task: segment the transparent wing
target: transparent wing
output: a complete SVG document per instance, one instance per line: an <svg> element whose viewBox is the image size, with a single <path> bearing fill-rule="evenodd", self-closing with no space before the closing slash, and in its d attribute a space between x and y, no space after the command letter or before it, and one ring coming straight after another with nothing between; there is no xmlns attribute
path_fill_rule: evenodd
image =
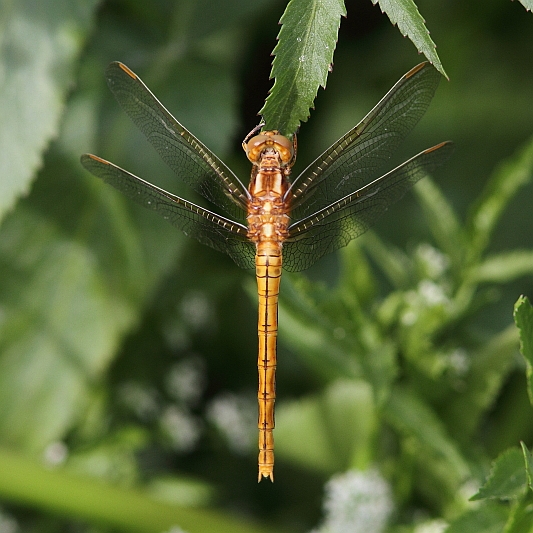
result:
<svg viewBox="0 0 533 533"><path fill-rule="evenodd" d="M289 227L289 236L283 246L283 267L289 271L298 271L307 269L323 256L346 245L352 240L364 233L389 206L400 199L410 187L432 170L447 160L453 149L452 143L444 142L422 152L378 179Z"/></svg>
<svg viewBox="0 0 533 533"><path fill-rule="evenodd" d="M190 202L169 193L145 181L109 162L91 154L84 154L81 158L82 165L95 176L103 180L142 206L155 211L187 235L202 243L227 254L241 267L247 269L255 267L255 246L247 237L247 228L243 225L217 215Z"/></svg>
<svg viewBox="0 0 533 533"><path fill-rule="evenodd" d="M438 85L441 75L428 62L420 64L404 75L360 123L341 138L320 156L292 183L291 190L293 195L291 214L292 220L299 220L335 202L375 178L380 168L390 157L404 138L413 128L426 111Z"/></svg>
<svg viewBox="0 0 533 533"><path fill-rule="evenodd" d="M243 184L223 162L176 120L157 99L142 81L127 67L119 62L113 62L106 68L106 78L110 89L121 106L154 147L161 157L180 178L194 190L235 218L243 219L246 210L248 193Z"/></svg>

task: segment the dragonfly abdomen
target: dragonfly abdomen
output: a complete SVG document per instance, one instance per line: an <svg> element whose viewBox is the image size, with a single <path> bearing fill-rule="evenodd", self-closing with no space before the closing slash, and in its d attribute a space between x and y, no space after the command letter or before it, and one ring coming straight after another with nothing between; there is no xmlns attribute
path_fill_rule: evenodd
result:
<svg viewBox="0 0 533 533"><path fill-rule="evenodd" d="M275 378L277 359L278 303L282 264L282 244L287 235L288 216L278 209L278 200L269 192L262 198L253 198L248 219L249 227L249 236L256 244L256 255L255 259L258 294L258 371L259 379L258 394L259 464L258 482L265 476L273 480L274 452L273 430L275 425L274 408L276 394L275 387ZM255 205L255 210L251 207Z"/></svg>
<svg viewBox="0 0 533 533"><path fill-rule="evenodd" d="M259 453L258 462L259 468L258 481L267 476L273 481L274 452L274 444L273 431L275 426L274 407L276 394L275 377L277 360L278 300L282 265L281 244L268 240L259 242L257 246L256 265L256 273L259 305L258 314L258 338L259 342L258 359L258 373L259 377L258 396L258 405Z"/></svg>

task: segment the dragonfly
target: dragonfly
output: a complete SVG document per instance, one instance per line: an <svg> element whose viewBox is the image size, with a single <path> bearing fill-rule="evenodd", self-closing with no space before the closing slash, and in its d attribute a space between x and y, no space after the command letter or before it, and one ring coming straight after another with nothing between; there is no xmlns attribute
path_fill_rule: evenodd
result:
<svg viewBox="0 0 533 533"><path fill-rule="evenodd" d="M258 292L258 424L259 436L258 481L264 478L274 481L274 407L276 396L275 377L277 360L278 300L282 270L293 272L306 270L323 256L344 246L367 230L381 214L419 180L447 160L451 153L452 142L443 142L425 150L383 175L378 172L426 111L440 81L440 74L427 62L419 64L405 74L363 119L330 147L293 180L289 177L297 154L296 133L291 138L271 130L261 131L261 124L243 140L243 148L252 166L248 187L207 147L175 119L134 72L120 62L112 62L106 70L107 83L118 102L162 158L182 181L227 215L221 215L168 192L95 155L83 154L80 162L90 172L141 205L156 212L185 234L214 249L226 253L242 268L255 269Z"/></svg>

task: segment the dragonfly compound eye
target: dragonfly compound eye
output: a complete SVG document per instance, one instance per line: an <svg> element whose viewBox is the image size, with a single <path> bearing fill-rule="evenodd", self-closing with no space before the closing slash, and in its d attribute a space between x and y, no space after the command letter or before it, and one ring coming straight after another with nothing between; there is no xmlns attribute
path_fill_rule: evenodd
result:
<svg viewBox="0 0 533 533"><path fill-rule="evenodd" d="M293 159L293 143L286 137L280 134L276 131L267 131L251 138L245 145L245 150L248 158L251 162L255 163L259 162L262 152L269 148L274 149L279 155L282 164L287 164Z"/></svg>

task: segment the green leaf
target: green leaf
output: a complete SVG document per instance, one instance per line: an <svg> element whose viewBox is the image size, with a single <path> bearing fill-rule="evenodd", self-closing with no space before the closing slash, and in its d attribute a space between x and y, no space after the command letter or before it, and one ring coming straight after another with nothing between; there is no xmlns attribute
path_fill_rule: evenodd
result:
<svg viewBox="0 0 533 533"><path fill-rule="evenodd" d="M495 255L488 257L475 268L471 274L476 282L506 283L522 276L533 274L533 251L529 250L515 250L513 251Z"/></svg>
<svg viewBox="0 0 533 533"><path fill-rule="evenodd" d="M294 402L280 404L276 413L276 454L284 459L293 461L310 469L331 473L349 468L365 469L371 461L373 453L373 439L377 426L377 420L372 389L369 384L362 381L348 380L338 380L332 384L319 396L306 397Z"/></svg>
<svg viewBox="0 0 533 533"><path fill-rule="evenodd" d="M265 122L265 129L279 131L285 135L291 135L296 132L301 121L306 121L309 116L309 110L313 105L319 86L325 87L328 73L331 68L341 16L346 16L346 11L342 0L291 0L288 5L281 19L282 27L278 36L279 41L273 52L275 57L270 78L275 78L275 82L265 103L260 112Z"/></svg>
<svg viewBox="0 0 533 533"><path fill-rule="evenodd" d="M533 490L533 457L531 453L525 444L521 441L521 446L525 463L526 469L527 482L530 489Z"/></svg>
<svg viewBox="0 0 533 533"><path fill-rule="evenodd" d="M345 247L340 249L339 252L341 263L341 269L338 289L342 297L348 297L351 303L355 297L361 307L367 303L374 302L377 294L377 281L375 277L370 264L360 245L361 241L353 240Z"/></svg>
<svg viewBox="0 0 533 533"><path fill-rule="evenodd" d="M63 438L83 417L98 391L110 363L117 354L124 336L140 318L154 288L174 265L185 239L172 227L148 212L131 205L125 198L83 171L79 164L79 154L95 146L97 141L105 145L107 157L112 152L128 168L145 176L157 180L163 165L115 102L105 112L106 134L99 130L97 121L104 99L112 100L98 62L93 60L81 68L82 89L71 95L58 142L51 147L46 165L29 196L7 218L0 234L0 303L3 313L0 330L0 443L38 454L52 441ZM235 126L235 81L229 69L206 59L190 60L184 58L165 70L163 83L172 98L162 100L171 108L181 109L202 138L212 139L217 150L223 150ZM29 130L40 123L34 118ZM110 133L109 124L118 126ZM178 92L173 77L179 80ZM58 73L66 69L57 65ZM46 7L53 13L53 4Z"/></svg>
<svg viewBox="0 0 533 533"><path fill-rule="evenodd" d="M509 202L519 189L530 182L533 174L533 137L511 158L499 166L487 184L480 198L475 204L468 217L468 248L471 264L476 262L488 245L492 233L501 214Z"/></svg>
<svg viewBox="0 0 533 533"><path fill-rule="evenodd" d="M520 498L523 496L527 480L524 465L524 457L522 451L517 448L511 448L500 454L497 459L493 462L489 476L476 495L469 499L475 501L490 498L497 499L510 500Z"/></svg>
<svg viewBox="0 0 533 533"><path fill-rule="evenodd" d="M374 260L389 282L396 288L405 288L410 280L411 268L411 263L408 256L402 250L382 241L376 233L370 230L364 236L360 238L360 242L369 256Z"/></svg>
<svg viewBox="0 0 533 533"><path fill-rule="evenodd" d="M450 256L453 266L457 269L461 269L463 262L463 251L465 244L465 238L458 218L452 207L435 183L427 177L417 183L414 190L424 210L431 231L436 242L446 254Z"/></svg>
<svg viewBox="0 0 533 533"><path fill-rule="evenodd" d="M456 432L464 442L469 442L480 421L490 406L494 404L504 382L512 368L516 352L517 337L516 328L512 324L498 334L491 336L487 342L471 353L465 352L469 366L468 373L462 385L463 392L454 394L447 403L443 414L450 424L454 424L456 428L461 428Z"/></svg>
<svg viewBox="0 0 533 533"><path fill-rule="evenodd" d="M381 10L387 14L392 24L397 24L402 35L409 37L419 52L424 54L429 61L446 77L447 77L436 51L436 47L430 37L423 18L420 14L415 3L411 0L371 0L374 4L379 3Z"/></svg>
<svg viewBox="0 0 533 533"><path fill-rule="evenodd" d="M415 439L417 443L417 448L422 452L426 458L431 457L432 461L423 468L446 470L449 477L453 478L456 483L460 483L469 473L469 468L456 445L447 433L446 428L426 403L416 396L414 392L405 388L395 387L392 392L388 402L383 409L385 417L398 432L406 437Z"/></svg>
<svg viewBox="0 0 533 533"><path fill-rule="evenodd" d="M165 476L151 480L147 488L147 490L153 499L166 503L176 504L188 507L205 507L214 500L215 493L214 488L208 483L190 478Z"/></svg>
<svg viewBox="0 0 533 533"><path fill-rule="evenodd" d="M521 4L525 7L527 11L533 11L533 0L519 0Z"/></svg>
<svg viewBox="0 0 533 533"><path fill-rule="evenodd" d="M519 330L520 342L520 351L526 361L526 370L528 385L528 392L531 404L533 405L533 307L526 296L521 296L514 305L514 320L516 325Z"/></svg>
<svg viewBox="0 0 533 533"><path fill-rule="evenodd" d="M285 274L281 289L279 307L279 332L281 341L289 346L312 368L321 376L333 379L341 377L359 377L361 373L360 365L346 350L340 341L335 336L336 326L329 315L323 312L316 303L318 290L314 285L301 276ZM248 292L255 300L257 293L256 283L250 282L248 286Z"/></svg>
<svg viewBox="0 0 533 533"><path fill-rule="evenodd" d="M502 533L531 533L533 522L533 509L529 498L522 498L511 505L508 519L505 527Z"/></svg>
<svg viewBox="0 0 533 533"><path fill-rule="evenodd" d="M474 509L465 513L453 521L449 527L443 533L501 533L507 521L508 511L505 507L493 502L489 501Z"/></svg>
<svg viewBox="0 0 533 533"><path fill-rule="evenodd" d="M228 514L211 510L190 508L158 501L146 492L116 487L91 479L82 478L60 470L52 470L32 461L0 449L0 495L2 499L46 510L65 516L86 520L93 524L120 530L153 533L181 529L193 533L201 533L209 531L220 533L265 533L267 530L244 520L239 520Z"/></svg>
<svg viewBox="0 0 533 533"><path fill-rule="evenodd" d="M0 220L19 197L27 193L35 173L42 164L42 155L51 139L57 134L61 116L68 91L73 84L76 66L75 61L83 45L82 36L89 32L92 14L97 2L93 0L85 2L73 2L69 0L54 0L44 3L36 3L31 0L22 0L15 2L4 2L1 11L2 45L0 49L0 69L2 76L0 87L0 153L10 155L0 158Z"/></svg>
<svg viewBox="0 0 533 533"><path fill-rule="evenodd" d="M16 446L35 452L41 451L48 443L63 436L86 406L91 394L91 385L105 370L116 347L116 330L122 331L132 320L132 310L126 300L116 297L110 298L105 284L99 275L93 255L81 245L60 235L52 223L41 217L20 208L5 221L0 238L0 276L4 282L0 286L0 295L4 316L0 329L0 441L4 445Z"/></svg>

